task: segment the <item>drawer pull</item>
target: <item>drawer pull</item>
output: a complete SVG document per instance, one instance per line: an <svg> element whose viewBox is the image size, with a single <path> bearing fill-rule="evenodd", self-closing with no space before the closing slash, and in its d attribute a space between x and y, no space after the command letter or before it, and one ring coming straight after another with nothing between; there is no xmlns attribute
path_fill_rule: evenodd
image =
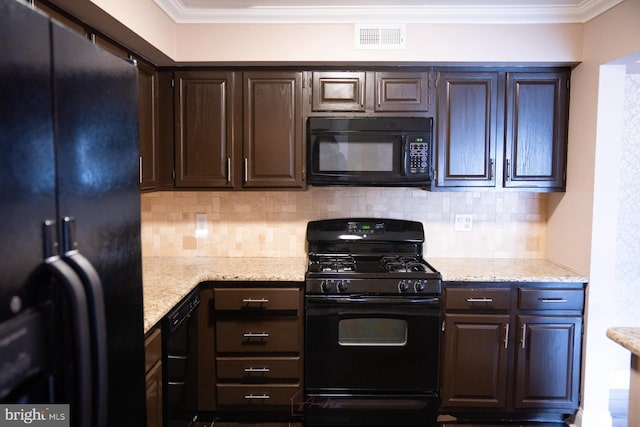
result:
<svg viewBox="0 0 640 427"><path fill-rule="evenodd" d="M270 399L270 396L264 393L260 395L248 394L250 395L245 395L244 398L248 400L263 400Z"/></svg>
<svg viewBox="0 0 640 427"><path fill-rule="evenodd" d="M564 298L539 298L539 301L543 303L565 303L568 301Z"/></svg>
<svg viewBox="0 0 640 427"><path fill-rule="evenodd" d="M493 298L467 298L466 302L473 303L481 302L484 303L489 303L493 302Z"/></svg>
<svg viewBox="0 0 640 427"><path fill-rule="evenodd" d="M246 304L255 303L265 304L269 302L269 299L263 298L256 299L252 298L247 298L242 300L242 302Z"/></svg>
<svg viewBox="0 0 640 427"><path fill-rule="evenodd" d="M248 332L243 334L243 336L246 338L268 338L270 334L266 332L260 332L256 333L252 332Z"/></svg>
<svg viewBox="0 0 640 427"><path fill-rule="evenodd" d="M266 373L270 372L270 369L265 367L261 368L256 368L251 367L247 368L244 368L244 372L249 373Z"/></svg>

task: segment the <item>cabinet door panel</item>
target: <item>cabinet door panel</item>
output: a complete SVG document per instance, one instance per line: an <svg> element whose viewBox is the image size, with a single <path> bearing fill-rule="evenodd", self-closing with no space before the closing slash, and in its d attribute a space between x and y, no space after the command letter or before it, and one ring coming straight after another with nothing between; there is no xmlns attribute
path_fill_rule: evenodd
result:
<svg viewBox="0 0 640 427"><path fill-rule="evenodd" d="M494 72L481 73L441 72L438 76L438 108L438 136L436 148L437 175L436 186L441 187L461 186L468 187L495 187L494 169L497 125L498 74Z"/></svg>
<svg viewBox="0 0 640 427"><path fill-rule="evenodd" d="M299 318L292 316L284 316L280 317L272 316L267 319L237 319L233 318L217 319L216 324L216 351L221 352L254 352L258 353L271 352L299 352L301 344L299 340Z"/></svg>
<svg viewBox="0 0 640 427"><path fill-rule="evenodd" d="M141 190L152 190L157 188L159 176L159 147L158 134L159 130L158 115L158 96L157 92L158 84L158 74L154 69L141 62L138 62L138 90L139 124L140 175L141 181Z"/></svg>
<svg viewBox="0 0 640 427"><path fill-rule="evenodd" d="M474 407L503 408L506 404L506 387L508 332L509 315L483 315L445 314L445 333L443 361L442 407Z"/></svg>
<svg viewBox="0 0 640 427"><path fill-rule="evenodd" d="M312 111L351 111L358 112L365 111L365 72L353 71L340 72L326 71L320 72L313 72L312 80L313 80Z"/></svg>
<svg viewBox="0 0 640 427"><path fill-rule="evenodd" d="M302 172L303 168L302 111L302 72L255 72L253 73L244 73L244 176L243 187L280 187L299 188L303 186Z"/></svg>
<svg viewBox="0 0 640 427"><path fill-rule="evenodd" d="M543 316L518 316L518 325L519 339L516 365L517 371L515 386L515 408L565 408L570 411L578 408L578 402L582 321L581 317Z"/></svg>
<svg viewBox="0 0 640 427"><path fill-rule="evenodd" d="M519 187L564 188L564 178L567 131L568 104L567 91L568 73L559 72L555 73L507 73L507 114L505 174L505 187Z"/></svg>
<svg viewBox="0 0 640 427"><path fill-rule="evenodd" d="M233 77L232 73L218 72L184 72L176 74L176 155L175 165L176 169L175 187L231 187L230 163L232 148L232 119Z"/></svg>
<svg viewBox="0 0 640 427"><path fill-rule="evenodd" d="M376 92L376 98L375 111L404 111L427 112L429 107L428 86L429 80L428 73L412 72L375 72Z"/></svg>

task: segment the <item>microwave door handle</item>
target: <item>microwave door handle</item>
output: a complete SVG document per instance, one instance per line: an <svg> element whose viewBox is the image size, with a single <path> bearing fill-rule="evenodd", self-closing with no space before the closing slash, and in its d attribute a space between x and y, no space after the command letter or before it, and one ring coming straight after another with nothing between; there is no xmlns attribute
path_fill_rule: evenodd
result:
<svg viewBox="0 0 640 427"><path fill-rule="evenodd" d="M409 175L410 160L409 145L409 139L407 135L403 135L402 137L401 149L402 147L402 175L405 176Z"/></svg>

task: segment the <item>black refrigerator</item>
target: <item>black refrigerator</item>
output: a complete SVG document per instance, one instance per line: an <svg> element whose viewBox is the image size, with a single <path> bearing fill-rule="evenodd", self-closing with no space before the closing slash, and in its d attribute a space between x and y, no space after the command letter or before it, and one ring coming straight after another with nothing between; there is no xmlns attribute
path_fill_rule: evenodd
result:
<svg viewBox="0 0 640 427"><path fill-rule="evenodd" d="M137 71L134 65L107 52L17 0L0 0L0 405L20 405L26 409L35 404L68 404L71 427L136 426L146 425L140 222L139 168L137 106Z"/></svg>

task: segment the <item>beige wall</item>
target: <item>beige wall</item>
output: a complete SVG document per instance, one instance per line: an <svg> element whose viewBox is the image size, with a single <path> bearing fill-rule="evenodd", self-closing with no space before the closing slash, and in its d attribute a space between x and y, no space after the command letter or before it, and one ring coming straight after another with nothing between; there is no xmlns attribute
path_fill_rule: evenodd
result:
<svg viewBox="0 0 640 427"><path fill-rule="evenodd" d="M580 62L582 53L582 24L517 25L497 24L407 24L407 48L402 50L354 50L354 27L350 24L176 24L151 0L90 0L123 23L170 57L181 62L342 62L349 64L356 62L439 62L443 61L482 62L492 61L503 62Z"/></svg>

